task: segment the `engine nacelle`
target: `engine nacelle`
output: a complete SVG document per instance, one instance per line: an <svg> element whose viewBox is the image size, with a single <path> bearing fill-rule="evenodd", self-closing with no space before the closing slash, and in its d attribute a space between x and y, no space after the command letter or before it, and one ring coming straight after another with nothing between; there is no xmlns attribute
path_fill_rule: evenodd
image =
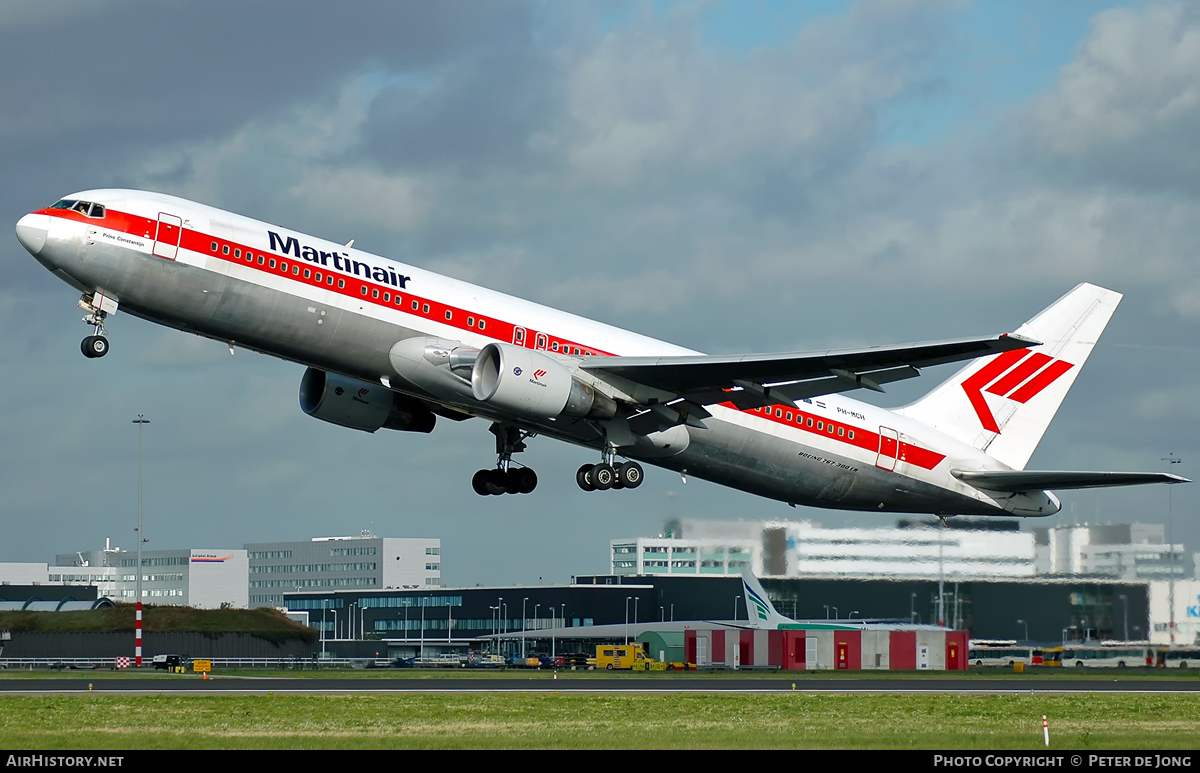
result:
<svg viewBox="0 0 1200 773"><path fill-rule="evenodd" d="M384 428L396 430L428 433L433 430L436 420L434 414L419 401L392 391L380 385L349 378L309 367L302 378L299 395L300 406L306 415L341 426L371 432Z"/></svg>
<svg viewBox="0 0 1200 773"><path fill-rule="evenodd" d="M504 343L489 343L475 357L470 376L471 391L475 399L515 413L546 418L562 416L608 418L615 416L617 405L611 398L595 391L591 386L575 378L567 366L542 352Z"/></svg>

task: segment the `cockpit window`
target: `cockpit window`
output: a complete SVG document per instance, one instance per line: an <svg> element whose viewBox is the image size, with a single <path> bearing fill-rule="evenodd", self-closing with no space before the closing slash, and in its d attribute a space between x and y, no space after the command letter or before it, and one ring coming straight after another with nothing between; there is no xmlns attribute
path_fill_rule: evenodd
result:
<svg viewBox="0 0 1200 773"><path fill-rule="evenodd" d="M102 205L84 201L63 199L51 206L50 209L59 209L75 211L93 218L103 218L105 215L105 207Z"/></svg>

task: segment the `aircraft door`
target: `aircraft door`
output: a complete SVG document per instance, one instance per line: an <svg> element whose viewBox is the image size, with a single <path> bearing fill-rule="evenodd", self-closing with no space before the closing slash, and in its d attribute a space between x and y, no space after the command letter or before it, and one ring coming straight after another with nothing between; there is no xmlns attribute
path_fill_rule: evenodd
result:
<svg viewBox="0 0 1200 773"><path fill-rule="evenodd" d="M166 213L159 212L158 222L153 253L156 256L170 260L175 260L180 242L182 231L182 221L179 217Z"/></svg>
<svg viewBox="0 0 1200 773"><path fill-rule="evenodd" d="M879 430L879 447L876 466L887 471L894 471L899 450L899 434L896 430L881 426Z"/></svg>
<svg viewBox="0 0 1200 773"><path fill-rule="evenodd" d="M547 336L542 333L537 333L535 340L535 350L545 351L547 348Z"/></svg>
<svg viewBox="0 0 1200 773"><path fill-rule="evenodd" d="M515 346L526 347L527 331L521 327L514 327L512 342Z"/></svg>

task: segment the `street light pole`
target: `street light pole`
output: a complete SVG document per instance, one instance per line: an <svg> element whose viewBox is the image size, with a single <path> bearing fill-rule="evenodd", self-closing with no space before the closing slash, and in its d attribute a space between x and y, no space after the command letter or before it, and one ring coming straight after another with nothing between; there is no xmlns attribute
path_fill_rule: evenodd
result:
<svg viewBox="0 0 1200 773"><path fill-rule="evenodd" d="M1176 630L1174 600L1175 578L1175 555L1173 539L1173 495L1172 486L1168 485L1168 519L1167 540L1170 559L1170 572L1168 592L1170 644L1175 645L1175 634ZM1161 458L1167 463L1168 471L1171 465L1180 464L1183 460L1170 452L1167 458Z"/></svg>
<svg viewBox="0 0 1200 773"><path fill-rule="evenodd" d="M523 661L526 657L526 630L527 626L526 605L528 598L524 596L522 604L522 620L521 633L522 631L521 644L522 647L521 654Z"/></svg>
<svg viewBox="0 0 1200 773"><path fill-rule="evenodd" d="M1128 599L1126 594L1120 594L1119 599L1123 601L1124 607L1124 618L1123 637L1123 641L1129 641L1128 630Z"/></svg>
<svg viewBox="0 0 1200 773"><path fill-rule="evenodd" d="M625 602L626 600L625 609L625 644L628 645L629 639L629 602L632 597L627 596Z"/></svg>
<svg viewBox="0 0 1200 773"><path fill-rule="evenodd" d="M1029 641L1028 626L1027 621L1023 619L1019 619L1015 622L1024 625L1025 637L1024 641L1027 642Z"/></svg>
<svg viewBox="0 0 1200 773"><path fill-rule="evenodd" d="M131 422L138 425L138 481L137 504L137 564L135 589L136 597L135 646L135 665L140 667L142 663L142 619L143 615L142 592L142 555L143 533L143 427L150 422L140 413L137 418Z"/></svg>

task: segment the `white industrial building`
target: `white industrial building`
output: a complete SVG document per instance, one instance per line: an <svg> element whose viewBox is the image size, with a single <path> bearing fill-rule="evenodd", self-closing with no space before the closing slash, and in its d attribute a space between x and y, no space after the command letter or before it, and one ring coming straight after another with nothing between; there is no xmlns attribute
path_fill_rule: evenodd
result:
<svg viewBox="0 0 1200 773"><path fill-rule="evenodd" d="M142 551L142 601L151 604L191 606L198 608L284 606L283 593L309 589L392 589L441 587L441 540L382 538L365 533L356 536L316 538L312 540L246 544L243 549L194 549ZM137 556L133 552L107 546L101 550L58 554L55 563L0 563L0 583L12 585L95 585L98 594L119 601L135 601Z"/></svg>
<svg viewBox="0 0 1200 773"><path fill-rule="evenodd" d="M198 608L220 608L223 604L242 609L248 605L246 551L235 549L184 549L142 551L142 599L144 603L191 606ZM0 563L0 583L11 585L69 585L95 586L99 596L129 602L136 601L137 571L137 556L135 552L107 547L101 550L85 551L56 555L56 563Z"/></svg>
<svg viewBox="0 0 1200 773"><path fill-rule="evenodd" d="M610 541L612 575L737 575L748 565L758 576L823 578L974 579L1011 579L1044 576L1082 576L1128 580L1177 580L1194 576L1194 560L1185 554L1183 544L1166 545L1162 524L1066 525L1022 531L1016 521L997 519L954 519L946 529L937 521L902 520L893 528L824 528L810 521L670 521L660 536Z"/></svg>
<svg viewBox="0 0 1200 773"><path fill-rule="evenodd" d="M847 578L884 577L909 578L1016 578L1034 575L1034 534L1012 530L948 529L925 525L878 529L826 528L807 521L728 522L678 521L668 524L667 536L611 541L612 574L737 575L747 566L758 576Z"/></svg>
<svg viewBox="0 0 1200 773"><path fill-rule="evenodd" d="M1164 525L1135 523L1102 525L1060 525L1049 528L1036 528L1032 530L1036 540L1036 566L1038 575L1084 575L1122 579L1182 579L1194 575L1194 560L1186 555L1182 544L1166 544Z"/></svg>
<svg viewBox="0 0 1200 773"><path fill-rule="evenodd" d="M441 539L399 538L382 538L364 532L357 536L315 538L307 541L249 543L245 545L249 558L249 606L283 606L283 593L322 589L336 590L425 588L441 586Z"/></svg>

